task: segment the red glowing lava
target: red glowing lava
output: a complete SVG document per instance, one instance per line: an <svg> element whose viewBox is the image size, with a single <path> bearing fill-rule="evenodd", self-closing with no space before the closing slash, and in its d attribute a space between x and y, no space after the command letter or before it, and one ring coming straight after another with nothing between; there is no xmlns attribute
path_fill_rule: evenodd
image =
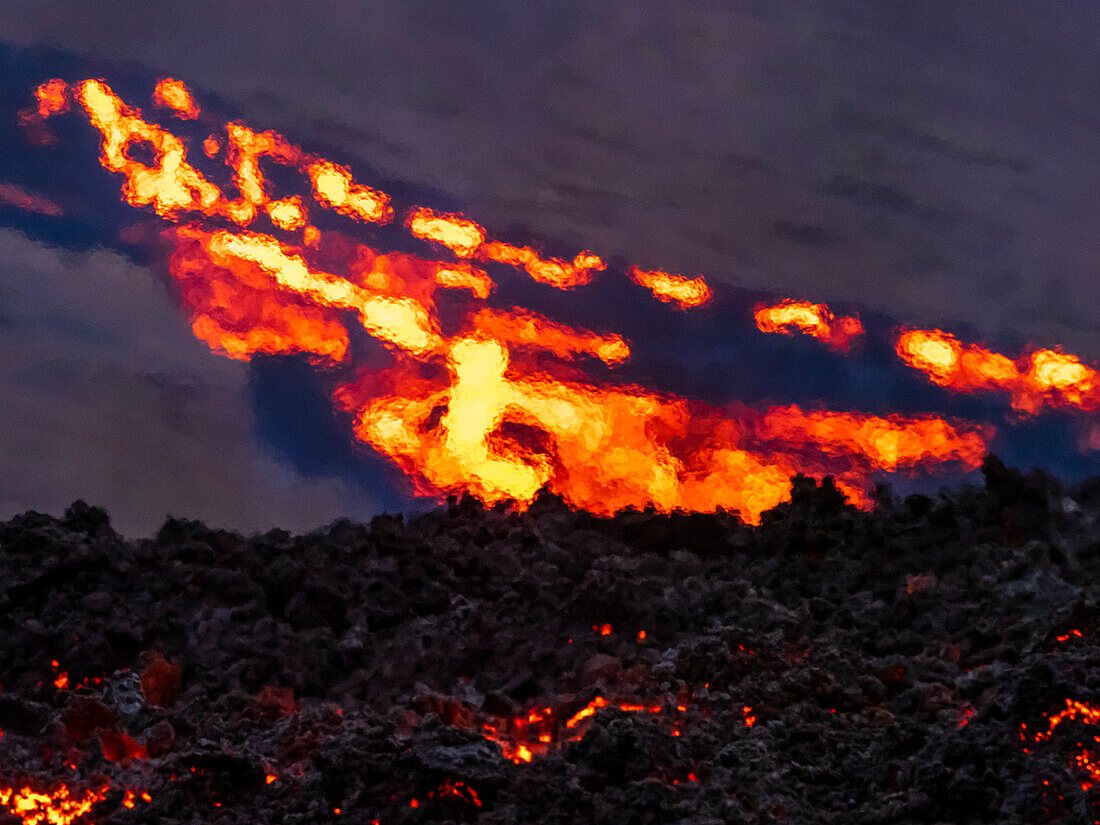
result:
<svg viewBox="0 0 1100 825"><path fill-rule="evenodd" d="M411 206L398 223L445 260L394 252L384 254L335 231L317 229L309 215L324 208L364 223L389 224L396 216L390 195L356 180L350 169L304 151L281 135L233 121L202 141L203 156L224 158L237 193L228 194L192 163L188 143L126 103L101 79L69 85L57 79L39 88L39 108L52 115L75 103L101 135L101 165L123 177L122 197L134 207L148 207L171 224L162 235L172 246L169 269L190 314L194 333L217 353L244 361L258 354L303 353L318 363L354 366L348 323L357 325L391 350L391 366L359 372L335 391L335 401L353 417L355 436L403 468L419 493L434 496L467 492L488 503L508 501L522 508L546 488L573 506L601 514L651 506L662 512L734 510L749 522L789 497L790 476L834 474L839 488L859 505L867 505L875 473L932 468L947 463L966 471L978 467L993 429L949 421L935 416L886 416L784 407L735 413L643 387L593 379L578 360L591 357L613 367L630 359L630 344L614 332L572 328L520 307L491 308L480 305L495 289L491 275L473 262L513 267L539 283L567 291L585 285L606 267L603 259L586 249L568 260L546 256L532 247L492 240L486 229L464 215ZM627 274L661 300L686 308L708 302L713 294L703 279L632 268ZM856 318L833 318L822 305L807 305L818 315L775 321L777 332L799 329L842 349L863 329ZM197 116L199 109L185 84L171 78L158 84L154 99L178 116ZM435 298L437 289L462 290L471 302L463 319L446 327L439 320ZM294 169L311 193L273 194L267 163ZM1066 397L1070 386L1051 378ZM1043 374L1059 371L1044 361Z"/></svg>
<svg viewBox="0 0 1100 825"><path fill-rule="evenodd" d="M792 334L801 333L818 339L835 349L844 351L850 348L854 340L864 334L864 328L858 317L848 316L835 317L826 305L788 299L780 303L771 305L758 305L754 311L754 319L760 331L768 333Z"/></svg>

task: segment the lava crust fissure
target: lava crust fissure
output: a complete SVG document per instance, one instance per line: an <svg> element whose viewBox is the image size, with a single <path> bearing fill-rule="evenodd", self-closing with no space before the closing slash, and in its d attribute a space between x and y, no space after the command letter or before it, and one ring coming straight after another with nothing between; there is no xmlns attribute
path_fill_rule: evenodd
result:
<svg viewBox="0 0 1100 825"><path fill-rule="evenodd" d="M29 511L0 526L0 822L431 823L990 823L1093 822L1100 770L1100 651L1094 642L1100 599L1100 479L1070 488L1039 474L1022 475L989 458L985 486L897 500L883 488L872 513L855 510L830 485L796 478L792 498L750 529L731 515L666 516L632 512L606 520L575 512L544 496L522 515L464 500L414 519L380 515L367 525L342 521L303 537L276 530L249 538L172 518L151 540L123 540L102 510L77 502L61 520Z"/></svg>

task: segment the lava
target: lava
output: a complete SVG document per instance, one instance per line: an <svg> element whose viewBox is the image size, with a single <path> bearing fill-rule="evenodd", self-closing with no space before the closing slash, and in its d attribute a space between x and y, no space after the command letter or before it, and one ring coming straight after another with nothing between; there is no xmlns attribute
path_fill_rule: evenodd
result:
<svg viewBox="0 0 1100 825"><path fill-rule="evenodd" d="M356 181L350 169L306 152L282 136L233 122L201 141L206 157L223 156L238 193L230 197L189 161L186 142L121 100L103 80L86 80L71 87L58 79L40 87L39 104L53 114L74 100L101 135L100 162L123 177L122 197L134 207L148 207L173 225L161 234L173 248L168 265L197 337L221 355L244 361L258 354L304 354L317 363L356 368L349 325L357 326L390 349L391 366L359 372L335 388L334 400L353 417L354 435L405 470L418 492L428 495L471 493L487 503L508 502L525 507L545 488L575 507L606 516L627 508L652 507L662 512L736 510L748 523L789 497L791 475L835 475L838 487L857 504L868 505L873 474L954 464L967 471L979 465L993 429L927 416L885 416L785 407L733 412L638 386L595 380L577 362L590 357L613 367L628 361L632 350L622 335L562 325L526 309L478 306L494 291L494 280L475 263L513 266L540 283L567 291L585 285L607 264L587 249L568 260L545 256L532 247L491 240L485 228L462 215L411 206L398 224L454 261L376 250L309 223L312 208L330 209L357 221L386 225L396 217L390 195ZM703 279L631 268L627 274L661 300L686 308L707 302L713 294ZM817 311L816 321L787 320L778 326L808 332L841 349L863 330L857 318L833 318L824 305L807 305ZM1048 358L1037 362L1035 374L1064 397L1086 392L1069 365ZM268 162L291 168L309 182L312 204L300 192L277 197L263 169ZM464 291L471 305L446 334L433 299L438 288ZM180 81L160 83L154 99L177 114L198 111L190 92Z"/></svg>
<svg viewBox="0 0 1100 825"><path fill-rule="evenodd" d="M481 735L501 746L504 756L517 764L530 763L533 758L582 739L587 730L585 722L605 708L616 708L622 712L655 715L683 714L688 706L681 704L669 709L660 703L650 703L628 700L610 701L598 695L563 721L561 714L550 706L534 706L524 714L508 719L493 719L482 724ZM679 736L679 727L673 727L674 735Z"/></svg>
<svg viewBox="0 0 1100 825"><path fill-rule="evenodd" d="M194 119L198 117L200 112L187 86L180 80L170 77L160 80L155 86L153 98L155 103L159 106L172 110L176 117L183 119Z"/></svg>
<svg viewBox="0 0 1100 825"><path fill-rule="evenodd" d="M896 353L909 366L920 371L933 383L957 392L999 391L1009 393L1012 409L1026 415L1035 415L1044 408L1077 410L1089 412L1100 409L1100 373L1083 363L1077 356L1050 349L1037 349L1014 359L976 344L968 344L941 330L906 329L901 331L895 344Z"/></svg>
<svg viewBox="0 0 1100 825"><path fill-rule="evenodd" d="M364 222L375 223L387 223L393 218L393 212L389 198L386 194L354 182L350 171L345 167L323 160L318 160L308 165L307 170L313 186L313 192L319 203L330 207L340 213Z"/></svg>
<svg viewBox="0 0 1100 825"><path fill-rule="evenodd" d="M0 784L0 805L25 825L68 825L83 817L99 802L105 799L110 785L104 785L96 789L86 789L80 795L65 785L58 786L51 790L35 790L32 786L13 787Z"/></svg>
<svg viewBox="0 0 1100 825"><path fill-rule="evenodd" d="M1100 706L1087 702L1066 698L1064 709L1052 714L1045 714L1047 726L1045 730L1039 729L1033 734L1028 734L1027 724L1021 724L1019 736L1020 740L1031 743L1042 743L1050 740L1058 728L1068 722L1074 722L1085 725L1100 725ZM1074 756L1074 765L1086 775L1081 782L1081 790L1087 791L1100 786L1100 748L1091 750L1078 741L1075 746L1080 749ZM1093 736L1092 740L1100 745L1100 736ZM1025 748L1025 752L1031 753L1030 749Z"/></svg>
<svg viewBox="0 0 1100 825"><path fill-rule="evenodd" d="M505 264L524 269L535 281L561 289L572 289L589 283L596 273L604 269L605 265L599 257L590 252L585 251L580 253L570 262L555 258L544 259L534 250L528 246L519 247L506 243L493 241L482 244L477 253L481 259Z"/></svg>
<svg viewBox="0 0 1100 825"><path fill-rule="evenodd" d="M405 224L413 236L438 243L452 250L457 256L465 258L472 257L485 241L485 230L477 224L459 215L447 213L439 215L430 209L421 207L411 210Z"/></svg>
<svg viewBox="0 0 1100 825"><path fill-rule="evenodd" d="M754 309L754 319L759 330L766 333L794 334L801 333L818 339L835 349L842 351L850 349L854 340L864 334L864 328L858 317L852 316L836 317L826 305L788 299L778 304L761 304Z"/></svg>
<svg viewBox="0 0 1100 825"><path fill-rule="evenodd" d="M709 302L713 296L713 292L702 277L691 278L661 271L646 271L633 266L627 273L631 280L650 291L659 300L677 305L682 309L697 307Z"/></svg>

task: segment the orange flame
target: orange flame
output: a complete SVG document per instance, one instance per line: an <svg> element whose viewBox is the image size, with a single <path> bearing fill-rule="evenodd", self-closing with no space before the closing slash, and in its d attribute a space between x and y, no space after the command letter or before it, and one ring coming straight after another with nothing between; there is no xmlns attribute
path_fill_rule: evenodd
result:
<svg viewBox="0 0 1100 825"><path fill-rule="evenodd" d="M712 292L703 277L690 278L681 275L671 274L661 271L645 271L633 266L627 274L637 284L649 290L661 301L676 304L683 309L693 308L709 302L712 297Z"/></svg>
<svg viewBox="0 0 1100 825"><path fill-rule="evenodd" d="M385 223L394 217L389 195L355 182L349 169L305 153L276 132L257 132L240 122L225 125L224 157L240 195L230 199L189 162L184 142L125 103L101 80L87 80L74 87L82 109L101 134L101 164L124 177L123 198L133 206L148 206L170 222L204 219L237 224L237 232L190 222L163 233L175 248L168 263L199 338L220 354L245 361L256 353L303 353L318 361L345 362L351 342L345 323L351 319L393 351L394 366L339 387L335 399L354 415L356 436L404 468L423 494L472 493L488 503L510 500L523 507L544 487L562 496L570 505L608 515L628 507L694 511L737 510L749 523L789 496L789 477L799 472L836 475L839 488L863 505L871 473L955 462L969 470L978 465L991 429L957 425L930 416L907 418L781 408L733 416L693 401L636 387L598 384L566 363L584 355L614 366L630 358L630 348L621 336L571 328L522 309L474 309L446 336L435 313L436 288L462 289L484 301L494 283L471 259L518 266L539 282L566 290L585 284L606 265L595 253L581 252L571 262L542 256L529 247L488 240L484 228L462 216L413 207L403 221L413 236L443 245L462 260L451 264L400 253L384 254L309 224L307 208L301 196L272 197L261 161L295 167L309 179L315 203L361 221ZM634 269L630 275L663 299L687 307L710 299L705 281ZM833 319L820 304L817 326L833 346L850 339L858 319ZM297 245L247 228L263 213L282 232L302 232ZM1065 396L1070 390L1063 376L1072 367L1047 360L1037 369ZM213 134L203 142L207 156L219 155L224 144Z"/></svg>
<svg viewBox="0 0 1100 825"><path fill-rule="evenodd" d="M45 128L45 120L55 114L60 114L68 111L70 106L69 90L68 85L64 80L55 78L42 83L35 90L35 106L18 112L18 122L26 131L32 142L41 145L45 145L55 142L56 138Z"/></svg>
<svg viewBox="0 0 1100 825"><path fill-rule="evenodd" d="M766 333L794 334L801 333L817 338L835 349L842 351L848 350L855 339L863 335L864 329L858 317L850 316L835 317L826 305L794 300L786 300L778 304L757 306L754 311L754 319L759 330Z"/></svg>
<svg viewBox="0 0 1100 825"><path fill-rule="evenodd" d="M579 741L586 731L585 721L604 708L613 707L623 712L656 715L667 712L662 704L627 701L610 702L602 696L597 696L562 722L559 714L551 707L533 707L524 714L508 719L499 719L482 725L481 733L487 739L500 745L505 757L518 764L531 762L535 756L543 755L568 743ZM678 705L675 710L681 714L687 710L687 705Z"/></svg>
<svg viewBox="0 0 1100 825"><path fill-rule="evenodd" d="M922 372L934 383L958 392L1001 391L1010 393L1012 409L1032 416L1044 408L1073 408L1083 411L1100 410L1100 373L1082 363L1077 356L1050 349L1038 349L1015 360L980 346L961 342L953 335L937 330L903 330L895 343L896 352L905 363Z"/></svg>
<svg viewBox="0 0 1100 825"><path fill-rule="evenodd" d="M525 310L515 309L506 312L485 308L473 316L471 325L476 332L483 336L514 347L537 348L563 358L570 358L576 355L591 355L610 365L623 363L630 357L630 348L619 335L601 335L587 330L570 328Z"/></svg>
<svg viewBox="0 0 1100 825"><path fill-rule="evenodd" d="M169 77L161 80L156 84L153 97L156 105L172 110L176 117L183 119L196 119L199 115L200 111L193 98L189 89L182 81Z"/></svg>
<svg viewBox="0 0 1100 825"><path fill-rule="evenodd" d="M1041 743L1051 739L1058 727L1068 721L1075 721L1087 725L1100 725L1100 707L1087 702L1066 698L1066 708L1047 717L1047 730L1037 730L1030 738L1035 743ZM1100 764L1097 760L1095 752L1083 747L1081 742L1077 742L1077 747L1082 749L1074 757L1074 763L1087 777L1081 781L1081 788L1086 792L1095 787L1100 786ZM1027 724L1021 724L1019 738L1024 741L1028 741ZM1100 736L1093 736L1094 741L1100 743ZM1029 749L1025 748L1025 753L1030 753Z"/></svg>
<svg viewBox="0 0 1100 825"><path fill-rule="evenodd" d="M42 120L54 114L66 113L69 109L68 85L64 80L55 78L42 83L36 88L35 95L37 102L37 113Z"/></svg>

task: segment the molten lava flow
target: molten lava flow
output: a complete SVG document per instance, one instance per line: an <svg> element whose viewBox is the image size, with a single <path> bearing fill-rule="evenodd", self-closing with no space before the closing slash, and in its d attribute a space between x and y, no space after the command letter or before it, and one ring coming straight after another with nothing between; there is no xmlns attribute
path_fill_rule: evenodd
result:
<svg viewBox="0 0 1100 825"><path fill-rule="evenodd" d="M734 509L755 524L761 513L788 498L790 477L801 470L836 472L845 492L865 503L862 490L873 472L913 468L953 461L970 470L979 466L990 433L987 429L959 427L937 418L881 417L852 413L802 411L796 407L769 409L757 423L735 422L704 406L634 388L611 388L554 378L513 365L507 348L498 340L470 337L451 341L447 355L450 385L420 381L410 371L385 377L364 375L358 384L345 386L337 395L346 408L357 412L356 434L424 481L424 490L468 491L489 503L509 500L526 505L543 486L560 495L572 506L607 515L629 507L652 506L661 511ZM753 440L767 442L766 448L752 449Z"/></svg>
<svg viewBox="0 0 1100 825"><path fill-rule="evenodd" d="M757 306L754 311L754 319L758 328L763 332L770 333L791 334L802 333L818 339L840 351L848 350L855 339L863 335L864 329L858 317L850 316L835 317L826 305L800 301L786 300L778 304Z"/></svg>
<svg viewBox="0 0 1100 825"><path fill-rule="evenodd" d="M189 89L182 81L169 77L161 80L156 84L153 97L155 104L173 111L176 117L183 119L196 119L199 115L200 111L193 98Z"/></svg>
<svg viewBox="0 0 1100 825"><path fill-rule="evenodd" d="M627 274L634 282L650 291L660 300L667 303L673 303L684 309L700 306L711 300L713 292L702 277L690 278L681 275L671 274L661 271L646 271L633 266Z"/></svg>
<svg viewBox="0 0 1100 825"><path fill-rule="evenodd" d="M524 310L514 309L506 312L485 308L472 317L471 327L480 335L514 347L538 348L561 358L570 358L576 355L590 355L612 365L625 362L630 357L630 348L619 335L601 335L587 330L570 328Z"/></svg>
<svg viewBox="0 0 1100 825"><path fill-rule="evenodd" d="M495 285L491 278L482 270L467 264L439 264L435 274L435 281L441 286L456 289L465 289L469 291L477 298L483 300L489 297Z"/></svg>
<svg viewBox="0 0 1100 825"><path fill-rule="evenodd" d="M827 455L865 459L876 470L891 472L900 469L955 461L969 470L980 466L991 433L985 428L978 427L962 428L954 426L938 417L906 417L898 415L883 417L867 414L822 411L806 412L795 406L771 408L765 416L758 431L761 437L789 444L809 444Z"/></svg>
<svg viewBox="0 0 1100 825"><path fill-rule="evenodd" d="M413 353L423 353L440 345L439 334L425 308L414 299L384 295L341 278L310 268L301 257L269 236L251 232L237 233L222 231L207 234L193 228L180 228L180 235L197 240L213 265L231 272L255 265L283 290L307 298L321 306L354 311L365 329L378 338ZM339 338L340 346L317 354L343 355L346 338Z"/></svg>
<svg viewBox="0 0 1100 825"><path fill-rule="evenodd" d="M362 221L374 223L387 223L393 218L393 212L389 198L386 194L354 182L350 172L347 168L324 160L318 160L308 165L307 171L312 182L314 194L318 201L340 213Z"/></svg>
<svg viewBox="0 0 1100 825"><path fill-rule="evenodd" d="M301 151L280 135L271 131L259 133L240 123L234 122L226 125L226 162L234 171L234 181L240 193L239 199L225 203L223 208L228 217L241 226L249 226L260 209L264 209L275 224L285 229L299 228L305 224L305 215L300 197L272 202L267 190L267 183L258 163L262 157L269 157L279 164L294 166L301 161Z"/></svg>
<svg viewBox="0 0 1100 825"><path fill-rule="evenodd" d="M438 214L427 208L414 208L408 215L406 225L412 235L418 238L435 242L447 247L460 257L472 257L485 240L485 230L476 223L456 214Z"/></svg>
<svg viewBox="0 0 1100 825"><path fill-rule="evenodd" d="M183 141L126 104L100 79L77 84L75 98L101 135L101 164L124 176L123 197L134 206L147 206L177 226L162 235L176 247L168 264L198 337L227 357L246 360L258 353L301 353L329 365L350 360L349 320L391 348L393 364L338 387L336 401L353 414L355 435L404 468L424 494L470 493L489 503L507 501L526 506L542 488L559 494L569 505L601 514L651 506L662 512L736 510L749 522L789 497L789 477L798 473L835 474L839 489L864 505L872 473L955 463L969 470L977 465L991 432L930 417L886 417L784 408L734 414L641 387L600 384L571 364L586 355L613 366L628 360L631 350L621 336L565 326L524 309L466 306L464 317L441 325L433 296L438 288L465 290L470 303L488 298L495 284L474 260L518 266L539 282L567 290L587 283L605 263L587 250L570 261L543 257L530 247L488 240L484 228L462 216L413 207L403 223L413 236L445 246L460 260L448 263L395 252L385 254L311 224L301 195L274 197L260 161L291 167L308 177L316 204L365 222L386 223L394 216L389 196L354 181L351 170L304 152L280 135L234 122L202 141L206 156L225 155L238 195L230 199L189 162ZM703 280L633 269L630 275L662 298L688 307L703 302L711 293ZM1037 362L1036 374L1065 397L1080 383L1068 365L1049 358ZM842 320L821 313L814 327L836 346L855 333ZM247 228L263 215L280 232L302 232L298 244ZM71 90L60 81L50 87L66 102ZM158 100L174 94L161 87Z"/></svg>
<svg viewBox="0 0 1100 825"><path fill-rule="evenodd" d="M922 372L934 383L958 392L1001 391L1010 393L1012 408L1026 414L1035 414L1045 407L1094 411L1100 408L1100 373L1082 363L1076 356L1049 349L1038 349L1015 360L977 345L963 343L953 336L940 330L903 330L895 343L896 354L910 366Z"/></svg>
<svg viewBox="0 0 1100 825"><path fill-rule="evenodd" d="M0 806L6 807L9 813L18 819L25 825L69 825L89 812L95 804L106 798L109 785L104 785L97 790L87 789L79 797L67 786L62 785L52 790L35 791L30 785L19 788L0 784Z"/></svg>
<svg viewBox="0 0 1100 825"><path fill-rule="evenodd" d="M169 262L170 271L191 314L193 333L214 350L231 358L247 360L257 353L306 353L319 360L339 361L345 357L349 344L348 334L336 310L300 301L293 295L280 289L271 274L253 261L219 253L211 249L214 236L195 227L185 226L174 231L175 250Z"/></svg>

